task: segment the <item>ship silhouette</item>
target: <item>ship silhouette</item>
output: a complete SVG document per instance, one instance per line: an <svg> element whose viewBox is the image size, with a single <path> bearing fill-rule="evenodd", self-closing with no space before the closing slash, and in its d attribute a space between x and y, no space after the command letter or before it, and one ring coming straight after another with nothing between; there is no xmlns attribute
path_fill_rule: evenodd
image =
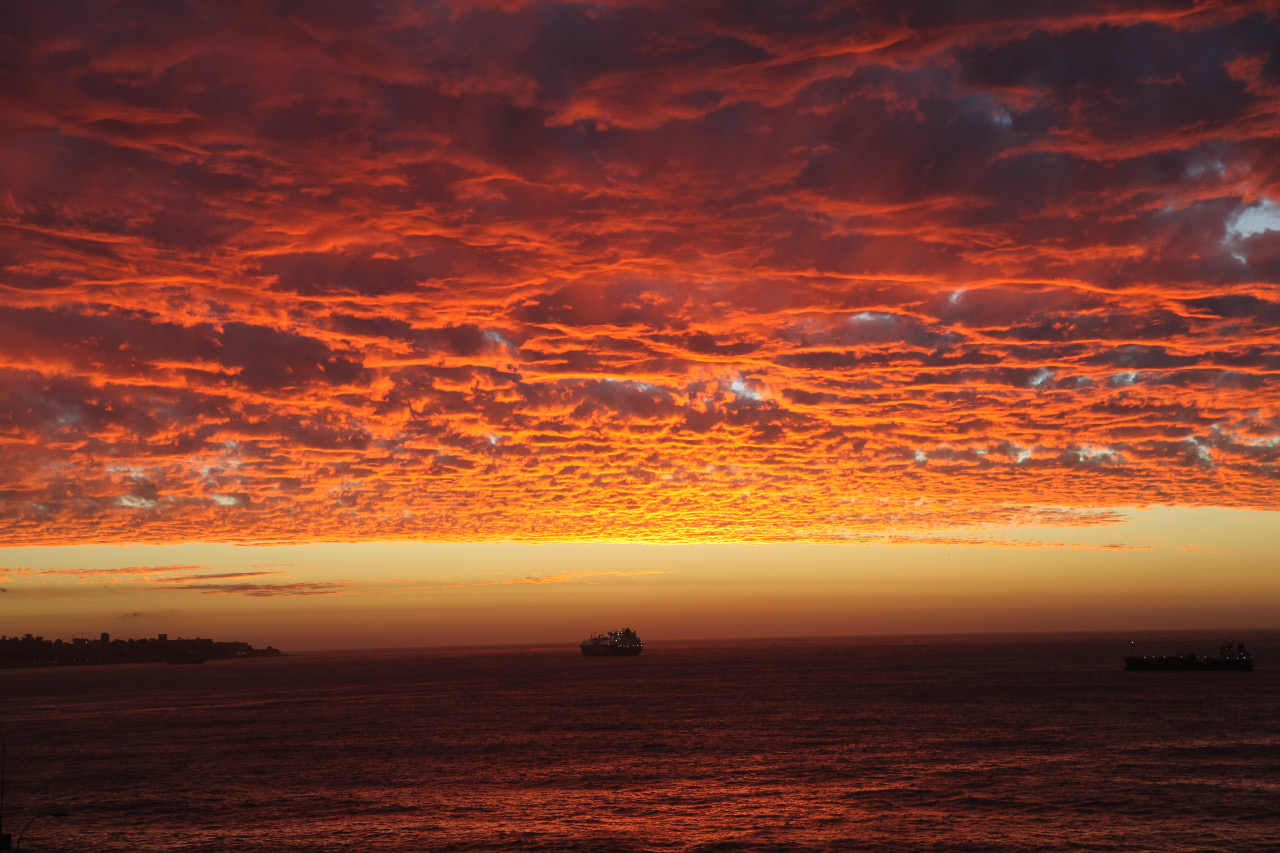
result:
<svg viewBox="0 0 1280 853"><path fill-rule="evenodd" d="M625 628L618 631L612 631L594 635L582 641L580 646L583 656L632 656L639 655L643 649L643 644L635 631L630 628Z"/></svg>
<svg viewBox="0 0 1280 853"><path fill-rule="evenodd" d="M1216 658L1188 653L1177 655L1155 656L1125 656L1125 669L1143 671L1251 671L1253 667L1253 658L1250 652L1246 650L1243 643L1236 644L1229 642L1219 648L1219 654Z"/></svg>

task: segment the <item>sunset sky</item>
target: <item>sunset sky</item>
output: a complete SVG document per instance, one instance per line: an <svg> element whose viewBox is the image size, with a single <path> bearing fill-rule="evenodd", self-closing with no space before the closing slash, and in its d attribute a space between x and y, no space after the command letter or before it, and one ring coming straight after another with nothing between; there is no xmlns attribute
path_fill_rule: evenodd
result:
<svg viewBox="0 0 1280 853"><path fill-rule="evenodd" d="M722 3L634 2L23 2L0 5L0 634L202 635L301 648L577 641L593 630L633 625L651 643L664 638L955 631L1280 627L1280 9L1267 2Z"/></svg>

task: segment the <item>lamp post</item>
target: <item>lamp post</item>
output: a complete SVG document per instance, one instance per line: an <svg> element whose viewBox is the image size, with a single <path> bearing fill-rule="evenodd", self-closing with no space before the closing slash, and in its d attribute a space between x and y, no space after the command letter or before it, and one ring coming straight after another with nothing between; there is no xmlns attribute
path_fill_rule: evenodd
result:
<svg viewBox="0 0 1280 853"><path fill-rule="evenodd" d="M64 818L68 816L68 812L61 810L50 810L36 814L30 819L19 834L16 849L17 853L20 853L21 847L21 843L27 829L34 822L40 818L46 816Z"/></svg>

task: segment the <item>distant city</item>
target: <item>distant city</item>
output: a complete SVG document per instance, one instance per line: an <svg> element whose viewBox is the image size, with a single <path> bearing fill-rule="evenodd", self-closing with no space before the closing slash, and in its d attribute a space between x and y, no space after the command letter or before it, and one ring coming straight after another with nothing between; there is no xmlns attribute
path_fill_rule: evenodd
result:
<svg viewBox="0 0 1280 853"><path fill-rule="evenodd" d="M261 649L254 648L249 643L236 641L217 641L205 638L169 638L167 634L145 639L113 639L104 631L96 640L78 635L68 642L61 639L48 640L28 633L20 637L0 636L0 668L13 667L87 665L153 662L176 663L202 663L206 660L269 657L279 656L283 653L271 646Z"/></svg>

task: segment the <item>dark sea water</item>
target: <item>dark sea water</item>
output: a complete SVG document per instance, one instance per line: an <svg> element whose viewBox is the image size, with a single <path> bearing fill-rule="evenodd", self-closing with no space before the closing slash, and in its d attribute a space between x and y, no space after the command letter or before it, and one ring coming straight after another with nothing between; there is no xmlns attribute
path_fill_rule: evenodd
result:
<svg viewBox="0 0 1280 853"><path fill-rule="evenodd" d="M1023 851L1280 851L1280 631L1246 636L1260 664L1254 673L1129 673L1121 670L1130 637L789 641L650 645L638 659L583 658L575 648L307 655L180 667L151 664L0 671L0 728L8 742L5 830L15 833L41 809L66 809L70 818L42 817L27 830L24 851ZM1182 635L1140 643L1149 652L1216 652L1220 635Z"/></svg>

